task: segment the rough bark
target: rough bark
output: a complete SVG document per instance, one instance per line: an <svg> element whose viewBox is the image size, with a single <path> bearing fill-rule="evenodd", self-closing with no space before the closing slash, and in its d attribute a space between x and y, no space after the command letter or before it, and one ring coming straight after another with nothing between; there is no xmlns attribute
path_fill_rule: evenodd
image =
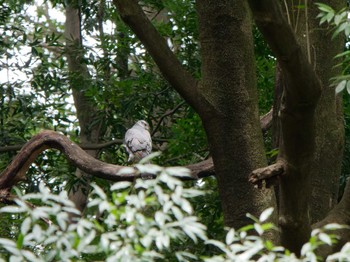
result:
<svg viewBox="0 0 350 262"><path fill-rule="evenodd" d="M298 254L302 246L309 238L311 230L309 218L309 204L311 188L311 173L310 162L314 160L315 138L315 109L321 93L321 84L312 66L297 40L292 28L285 18L278 2L271 0L261 1L249 0L250 6L257 25L277 58L283 74L283 103L279 112L282 136L279 147L279 158L286 162L284 173L280 180L279 195L279 225L281 229L281 241L283 246ZM281 38L280 32L284 32Z"/></svg>
<svg viewBox="0 0 350 262"><path fill-rule="evenodd" d="M253 44L251 21L246 1L210 1L202 0L197 2L197 11L199 19L199 24L202 64L202 77L199 88L206 106L200 113L208 138L217 176L221 201L225 218L226 226L240 227L250 222L245 218L247 212L257 215L264 209L275 204L273 192L267 189L260 191L247 183L247 179L250 172L259 167L266 165L266 160L264 154L262 135L259 125Z"/></svg>
<svg viewBox="0 0 350 262"><path fill-rule="evenodd" d="M249 173L259 167L266 165L258 114L253 48L251 30L251 21L245 1L198 1L197 8L200 22L202 58L202 74L203 78L198 85L196 80L186 72L169 48L164 40L155 29L134 0L114 0L121 16L125 23L129 25L134 32L143 43L167 80L200 115L207 134L218 180L225 221L227 226L240 227L247 223L246 214L247 212L257 215L264 209L275 204L274 197L270 190L259 191L247 182Z"/></svg>
<svg viewBox="0 0 350 262"><path fill-rule="evenodd" d="M331 231L326 233L335 234L338 236L338 241L335 245L329 246L325 246L318 251L318 255L324 258L331 254L340 250L343 245L349 241L350 237L350 227L349 229L350 221L350 183L347 183L343 196L341 200L328 214L324 219L313 225L313 228L321 228L326 225L332 223L336 223L340 225L346 225L349 227L335 231Z"/></svg>
<svg viewBox="0 0 350 262"><path fill-rule="evenodd" d="M336 205L338 196L339 178L341 171L341 166L343 157L344 133L344 128L341 103L341 97L336 98L334 90L334 87L330 86L330 78L340 74L342 69L334 67L337 62L333 57L342 52L344 47L343 39L338 38L333 40L331 38L332 33L329 29L327 24L320 26L317 17L319 10L310 0L309 3L306 8L301 10L301 14L298 21L295 23L297 27L296 33L298 41L302 46L305 53L309 52L310 61L322 84L322 93L316 109L315 116L316 131L315 138L315 154L313 159L310 163L311 167L312 187L310 205L310 212L311 224L323 219L330 210ZM344 0L325 0L320 1L331 6L337 11L346 6ZM296 12L296 8L291 7L289 12ZM304 36L308 33L308 37Z"/></svg>
<svg viewBox="0 0 350 262"><path fill-rule="evenodd" d="M86 64L83 62L84 54L82 45L81 28L81 19L79 1L68 1L66 8L66 20L65 27L66 49L66 54L68 63L68 67L70 75L70 84L72 91L80 127L80 141L83 143L97 143L100 136L100 127L92 124L97 113L92 101L85 96L86 87L89 87L89 76ZM76 172L76 176L80 179L78 183L75 183L70 193L70 198L76 205L79 210L83 212L87 203L87 197L89 189L89 185L90 177L79 169ZM94 157L98 154L98 150L88 150L87 153Z"/></svg>

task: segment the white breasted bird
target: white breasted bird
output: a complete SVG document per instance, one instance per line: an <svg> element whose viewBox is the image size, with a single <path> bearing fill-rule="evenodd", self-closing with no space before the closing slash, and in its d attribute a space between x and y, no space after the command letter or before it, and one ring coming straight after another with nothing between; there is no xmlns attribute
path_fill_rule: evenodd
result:
<svg viewBox="0 0 350 262"><path fill-rule="evenodd" d="M143 158L150 154L152 150L152 141L151 136L149 132L149 124L144 120L140 120L135 123L133 127L127 130L125 134L124 142L123 144L126 149L127 153L129 154L128 161L129 162L135 163L139 161Z"/></svg>

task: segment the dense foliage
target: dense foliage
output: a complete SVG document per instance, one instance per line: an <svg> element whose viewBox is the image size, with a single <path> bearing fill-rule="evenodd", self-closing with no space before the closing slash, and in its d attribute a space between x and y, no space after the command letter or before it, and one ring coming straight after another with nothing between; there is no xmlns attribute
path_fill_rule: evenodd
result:
<svg viewBox="0 0 350 262"><path fill-rule="evenodd" d="M183 183L170 175L188 171L154 166L138 166L160 174L155 181L136 180L135 184L120 183L110 186L109 182L95 179L86 218L79 220L77 224L69 224L70 215L77 212L63 190L68 189L76 182L74 170L58 152L48 150L31 167L27 181L20 184L17 190L19 207L2 207L0 215L3 226L0 230L3 259L38 261L71 260L79 259L86 260L129 261L162 259L182 261L204 259L211 261L249 260L256 255L263 261L298 259L287 251L259 237L274 226L266 222L270 209L251 225L236 231L224 231L215 178L209 178L203 181ZM163 153L153 161L161 166L184 165L206 159L209 154L205 134L199 117L166 82L139 40L122 22L111 1L82 1L81 11L84 54L84 63L88 67L90 79L84 90L87 96L96 106L98 114L93 124L98 123L104 131L102 143L122 138L126 130L138 119L146 119L151 125L155 150ZM72 99L63 34L64 28L64 5L62 1L49 1L29 3L25 1L1 1L0 6L0 149L0 170L4 169L17 152L4 146L21 145L42 129L52 129L63 133L74 141L79 142L80 129ZM142 3L156 27L166 39L181 63L196 77L200 77L200 59L198 41L198 31L193 1L166 0L158 1L149 0ZM258 30L254 28L256 64L257 68L260 113L265 115L272 107L275 70L275 59ZM333 22L336 27L334 36L343 31L349 37L350 27L344 10L338 13L321 4L322 22ZM304 247L300 261L315 261L315 250L322 242L329 244L336 239L320 230L314 232L309 242ZM110 163L126 165L126 156L122 147L116 143L99 151L99 158ZM344 74L334 78L337 93L347 89L350 94L349 67L349 50L338 56L344 59ZM350 168L349 154L345 153L343 184L348 176ZM274 155L269 132L265 137L269 156ZM345 116L347 121L350 114L348 98L345 98ZM348 244L337 256L345 258L350 251ZM33 209L27 204L29 200L40 207ZM258 237L246 233L255 229ZM41 218L52 223L49 228ZM346 152L350 151L350 145L347 141ZM345 129L349 140L349 125Z"/></svg>
<svg viewBox="0 0 350 262"><path fill-rule="evenodd" d="M202 260L210 262L219 261L252 261L253 258L260 261L317 261L316 249L324 244L331 245L336 241L336 235L324 233L341 228L339 225L329 225L322 229L314 230L309 242L304 245L299 259L282 247L276 247L271 241L265 240L261 237L275 227L267 220L274 210L270 208L263 212L259 218L248 215L252 220L252 224L238 230L230 229L222 241L208 237L205 227L194 214L193 205L187 200L207 195L200 187L194 188L187 188L176 176L187 176L189 170L182 168L164 168L154 165L136 165L140 172L146 172L150 174L156 174L157 178L153 180L147 180L137 179L135 183L125 182L119 182L110 186L111 194L106 194L102 188L94 184L88 209L98 211L96 215L90 215L73 223L68 219L73 215L79 213L68 199L67 193L63 191L58 195L51 193L44 183L40 183L38 193L22 195L17 189L16 206L8 206L0 209L0 213L23 214L23 220L15 238L0 238L1 256L8 261L74 261L78 260L89 261L99 260L108 261L153 261L158 260L175 261L195 261ZM329 257L329 260L338 259L346 259L350 253L350 246L346 245L340 252ZM37 202L37 207L33 209L27 202L32 201ZM126 168L120 172L129 173L130 169ZM253 231L257 235L250 235Z"/></svg>

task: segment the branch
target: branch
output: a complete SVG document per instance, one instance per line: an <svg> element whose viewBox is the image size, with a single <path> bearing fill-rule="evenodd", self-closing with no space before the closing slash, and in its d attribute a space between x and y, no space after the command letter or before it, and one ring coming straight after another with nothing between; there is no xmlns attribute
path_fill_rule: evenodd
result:
<svg viewBox="0 0 350 262"><path fill-rule="evenodd" d="M321 86L318 78L297 40L291 27L285 19L280 7L279 1L269 0L262 1L260 0L249 0L249 4L253 14L256 23L278 60L289 84L286 87L288 104L304 108L310 106L314 107L318 101L321 90ZM281 32L283 32L283 37L281 37Z"/></svg>
<svg viewBox="0 0 350 262"><path fill-rule="evenodd" d="M92 143L88 143L78 144L79 147L85 150L97 150L101 149L117 144L122 144L124 140L120 139L114 139L114 140L103 143L97 143L99 144ZM20 150L23 146L23 144L18 144L20 145L12 145L8 146L0 147L0 153L8 152L12 151L16 151Z"/></svg>
<svg viewBox="0 0 350 262"><path fill-rule="evenodd" d="M53 131L46 130L39 133L26 143L7 168L2 173L0 177L0 193L2 189L5 192L19 181L25 180L25 174L29 167L40 153L47 149L52 148L60 150L66 157L69 162L73 165L87 173L100 178L115 181L131 181L138 177L141 175L137 168L133 167L134 171L129 174L119 174L120 171L124 166L109 164L96 159L88 154L76 144L68 139L67 137ZM192 179L196 179L213 174L213 166L210 166L210 161L207 160L201 163L189 166L189 168L192 172ZM199 170L198 168L202 167L205 169ZM187 180L191 178L183 178Z"/></svg>
<svg viewBox="0 0 350 262"><path fill-rule="evenodd" d="M280 176L284 175L286 171L286 164L283 160L279 159L276 163L266 167L260 168L257 169L252 172L249 177L249 182L258 186L258 188L262 188L263 184L264 180L267 188L271 187L271 186L276 184L278 181Z"/></svg>
<svg viewBox="0 0 350 262"><path fill-rule="evenodd" d="M271 128L273 119L273 108L271 108L269 112L262 116L260 116L260 124L262 131L264 134Z"/></svg>
<svg viewBox="0 0 350 262"><path fill-rule="evenodd" d="M123 144L123 139L114 139L114 140L103 143L87 143L77 144L79 147L85 150L97 150L105 148L116 144L118 145ZM178 104L175 108L167 112L163 115L161 117L157 123L152 133L152 140L155 142L159 142L161 143L168 142L168 139L158 138L153 138L154 135L156 131L159 127L164 118L176 112L184 103L183 101L182 103ZM273 114L272 109L269 112L264 115L260 117L260 125L263 133L264 133L271 128L272 122L272 116ZM2 147L0 147L0 153L2 153L21 150L20 149L25 145L21 144L16 144L18 145L6 145Z"/></svg>
<svg viewBox="0 0 350 262"><path fill-rule="evenodd" d="M163 75L173 87L190 105L196 109L200 106L198 99L198 92L197 87L198 81L188 72L184 68L174 54L167 45L166 41L159 33L149 20L141 8L135 0L115 0L113 1L118 10L120 15L123 20L133 31L144 45L158 66Z"/></svg>
<svg viewBox="0 0 350 262"><path fill-rule="evenodd" d="M180 103L177 106L171 110L168 111L164 114L163 114L157 123L154 129L153 128L152 136L152 138L157 131L160 126L160 125L164 119L166 117L175 113L181 106L185 104L185 101L184 101Z"/></svg>

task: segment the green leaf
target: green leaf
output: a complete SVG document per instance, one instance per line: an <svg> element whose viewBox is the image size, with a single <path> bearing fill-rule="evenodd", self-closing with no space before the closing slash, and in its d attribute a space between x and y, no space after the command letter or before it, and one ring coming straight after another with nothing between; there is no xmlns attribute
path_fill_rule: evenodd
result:
<svg viewBox="0 0 350 262"><path fill-rule="evenodd" d="M19 234L18 239L16 245L18 249L22 249L24 240L24 236L21 232L21 234Z"/></svg>
<svg viewBox="0 0 350 262"><path fill-rule="evenodd" d="M320 10L327 13L332 12L334 12L334 10L329 6L325 4L321 3L316 3L317 7L318 5L319 10Z"/></svg>

